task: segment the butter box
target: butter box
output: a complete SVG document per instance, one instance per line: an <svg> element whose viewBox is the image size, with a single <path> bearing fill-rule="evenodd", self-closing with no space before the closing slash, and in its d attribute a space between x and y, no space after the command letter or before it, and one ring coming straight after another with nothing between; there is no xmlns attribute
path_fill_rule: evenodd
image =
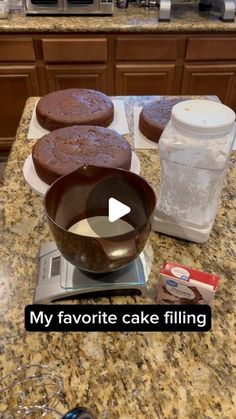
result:
<svg viewBox="0 0 236 419"><path fill-rule="evenodd" d="M160 277L158 287L157 304L174 304L178 305L183 304L206 304L211 305L218 285L219 277L216 275L212 275L208 273L202 272L177 263L166 262L163 268L160 272Z"/></svg>

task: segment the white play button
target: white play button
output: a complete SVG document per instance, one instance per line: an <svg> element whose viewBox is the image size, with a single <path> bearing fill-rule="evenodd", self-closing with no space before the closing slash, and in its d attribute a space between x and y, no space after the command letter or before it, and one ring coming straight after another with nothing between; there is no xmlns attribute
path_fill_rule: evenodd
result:
<svg viewBox="0 0 236 419"><path fill-rule="evenodd" d="M108 218L110 222L113 222L121 218L130 212L132 210L128 206L119 201L114 198L109 198L109 199Z"/></svg>

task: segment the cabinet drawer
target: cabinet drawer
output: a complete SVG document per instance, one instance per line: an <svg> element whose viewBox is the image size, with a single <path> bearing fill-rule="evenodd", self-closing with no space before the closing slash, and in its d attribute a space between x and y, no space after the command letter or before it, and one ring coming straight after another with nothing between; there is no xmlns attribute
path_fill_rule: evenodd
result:
<svg viewBox="0 0 236 419"><path fill-rule="evenodd" d="M117 37L116 42L116 60L135 61L142 61L149 60L153 61L158 60L163 60L168 61L176 59L178 54L178 39L170 38L163 38L152 36L148 37L140 36L141 37L136 36L132 37Z"/></svg>
<svg viewBox="0 0 236 419"><path fill-rule="evenodd" d="M35 55L34 50L33 43L32 39L19 38L15 39L6 39L2 38L1 40L0 38L0 62L24 62L35 61Z"/></svg>
<svg viewBox="0 0 236 419"><path fill-rule="evenodd" d="M229 37L225 38L221 37L207 38L201 37L203 38L193 38L188 39L186 55L186 60L193 60L191 61L198 60L236 60L236 37Z"/></svg>
<svg viewBox="0 0 236 419"><path fill-rule="evenodd" d="M69 62L107 62L107 38L95 38L67 39L42 39L43 54L44 60L51 63L56 62L62 62L60 63Z"/></svg>

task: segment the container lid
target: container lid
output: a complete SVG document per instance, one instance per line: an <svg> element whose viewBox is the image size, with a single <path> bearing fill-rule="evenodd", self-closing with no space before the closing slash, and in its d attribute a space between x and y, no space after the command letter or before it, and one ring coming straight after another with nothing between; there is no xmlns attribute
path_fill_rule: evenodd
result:
<svg viewBox="0 0 236 419"><path fill-rule="evenodd" d="M232 128L235 122L235 118L236 116L232 109L218 102L207 100L186 100L188 101L183 101L175 105L172 109L171 120L176 127L194 134L203 134L212 135L227 134Z"/></svg>

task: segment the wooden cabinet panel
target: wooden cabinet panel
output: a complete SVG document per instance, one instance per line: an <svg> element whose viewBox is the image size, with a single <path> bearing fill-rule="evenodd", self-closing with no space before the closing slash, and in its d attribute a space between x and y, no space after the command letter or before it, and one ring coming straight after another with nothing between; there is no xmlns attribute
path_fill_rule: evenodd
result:
<svg viewBox="0 0 236 419"><path fill-rule="evenodd" d="M235 73L229 94L227 100L226 104L233 109L236 114L236 73Z"/></svg>
<svg viewBox="0 0 236 419"><path fill-rule="evenodd" d="M116 65L115 86L115 94L120 95L158 95L173 94L176 65L172 64L119 64Z"/></svg>
<svg viewBox="0 0 236 419"><path fill-rule="evenodd" d="M13 34L0 36L0 150L8 150L11 142L14 137L27 97L33 95L45 94L51 91L76 87L81 88L89 88L102 91L107 94L126 95L218 95L221 101L236 110L236 35L232 34L198 35L190 34L137 34L126 33L117 35L113 34L84 34L60 35L45 34L41 37L37 34L17 36Z"/></svg>
<svg viewBox="0 0 236 419"><path fill-rule="evenodd" d="M144 60L156 61L160 60L165 61L175 61L178 55L178 45L179 41L177 37L171 38L160 37L150 36L147 37L143 36L118 37L116 40L116 47L115 56L117 60L128 61L146 61Z"/></svg>
<svg viewBox="0 0 236 419"><path fill-rule="evenodd" d="M43 39L42 41L43 55L45 62L59 62L63 63L70 62L107 62L107 39L105 38L93 37L95 38L59 39Z"/></svg>
<svg viewBox="0 0 236 419"><path fill-rule="evenodd" d="M97 65L65 66L46 66L45 68L46 80L48 88L48 91L52 91L70 88L88 88L92 89L99 90L105 93L107 92L107 67L104 65Z"/></svg>
<svg viewBox="0 0 236 419"><path fill-rule="evenodd" d="M202 65L198 64L192 65L185 65L183 81L182 88L182 94L196 95L217 95L223 103L228 104L231 94L236 94L232 92L233 84L235 79L236 69L236 64L228 65L225 64L219 65L216 63L213 65Z"/></svg>
<svg viewBox="0 0 236 419"><path fill-rule="evenodd" d="M191 61L204 60L208 61L210 60L214 60L218 61L223 60L236 60L236 37L226 37L228 38L222 37L214 36L214 38L209 37L193 38L188 39L186 54L186 60L193 60Z"/></svg>
<svg viewBox="0 0 236 419"><path fill-rule="evenodd" d="M0 66L0 90L1 94L0 103L0 150L9 149L10 140L14 139L15 135L26 101L29 96L37 96L39 93L35 66Z"/></svg>
<svg viewBox="0 0 236 419"><path fill-rule="evenodd" d="M0 63L3 62L26 62L35 61L35 54L32 39L20 38L11 38L7 39L5 38L1 38L0 43Z"/></svg>

